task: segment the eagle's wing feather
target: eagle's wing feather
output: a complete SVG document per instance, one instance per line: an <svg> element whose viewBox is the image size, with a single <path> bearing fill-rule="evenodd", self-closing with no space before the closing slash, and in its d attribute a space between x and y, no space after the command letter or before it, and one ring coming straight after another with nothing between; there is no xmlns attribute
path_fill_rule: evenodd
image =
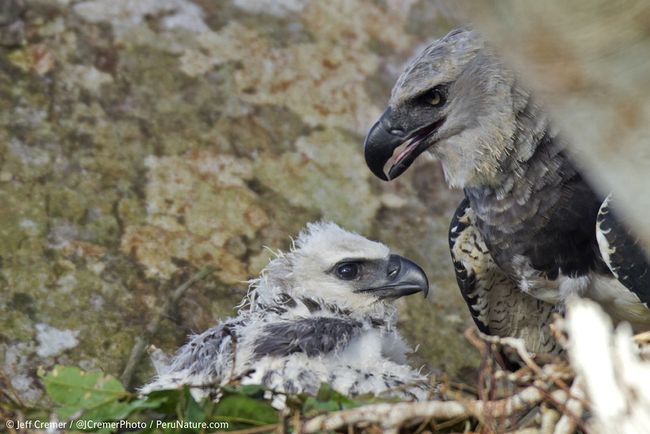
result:
<svg viewBox="0 0 650 434"><path fill-rule="evenodd" d="M302 352L310 356L316 356L330 352L346 344L362 330L362 323L349 318L325 317L319 316L317 317L305 318L293 321L285 321L273 323L264 326L260 337L254 342L254 354L260 357L269 355L282 357L297 352Z"/></svg>
<svg viewBox="0 0 650 434"><path fill-rule="evenodd" d="M521 291L514 281L505 274L494 261L483 239L475 225L475 216L466 198L457 209L450 226L449 239L451 254L457 279L462 295L479 330L489 335L518 337L524 340L528 349L535 352L553 352L559 350L549 328L552 313L556 310L554 305L539 300Z"/></svg>
<svg viewBox="0 0 650 434"><path fill-rule="evenodd" d="M650 265L646 256L636 240L619 220L610 207L610 198L608 197L603 203L598 213L596 229L599 249L604 261L621 284L637 295L640 301L650 307Z"/></svg>

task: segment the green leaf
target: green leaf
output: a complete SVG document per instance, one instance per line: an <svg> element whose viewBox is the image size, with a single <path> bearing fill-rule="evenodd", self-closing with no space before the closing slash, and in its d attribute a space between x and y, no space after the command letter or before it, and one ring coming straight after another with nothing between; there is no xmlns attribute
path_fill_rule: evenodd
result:
<svg viewBox="0 0 650 434"><path fill-rule="evenodd" d="M336 391L328 384L322 382L320 389L315 397L308 396L304 399L303 408L302 408L304 415L309 417L320 413L352 408L357 407L365 403L363 400L350 398Z"/></svg>
<svg viewBox="0 0 650 434"><path fill-rule="evenodd" d="M151 409L155 410L163 414L175 415L178 406L184 391L183 389L168 389L164 390L159 390L151 392L142 399L149 404Z"/></svg>
<svg viewBox="0 0 650 434"><path fill-rule="evenodd" d="M320 401L315 398L310 396L305 399L303 406L303 411L306 416L312 416L320 413L334 411L341 409L338 403L334 401Z"/></svg>
<svg viewBox="0 0 650 434"><path fill-rule="evenodd" d="M352 404L354 401L345 395L342 394L333 389L330 385L326 383L322 383L320 388L317 393L316 398L321 401L334 401L338 402L342 404Z"/></svg>
<svg viewBox="0 0 650 434"><path fill-rule="evenodd" d="M244 395L258 397L262 397L267 389L260 385L255 385L251 384L249 385L244 385L237 389L236 388L236 392Z"/></svg>
<svg viewBox="0 0 650 434"><path fill-rule="evenodd" d="M79 413L83 414L77 418L91 419L96 421L113 420L121 420L138 410L160 406L160 401L153 400L131 399L131 394L125 390L119 381L111 376L107 376L98 371L85 372L78 368L57 365L54 369L47 374L41 370L39 372L49 397L58 407L55 411L60 418L67 419Z"/></svg>
<svg viewBox="0 0 650 434"><path fill-rule="evenodd" d="M206 412L203 407L198 404L193 397L190 392L189 388L185 387L184 390L185 406L183 414L185 420L195 422L201 422L205 421L206 417ZM205 400L204 402L209 402L209 400Z"/></svg>
<svg viewBox="0 0 650 434"><path fill-rule="evenodd" d="M277 411L272 407L268 401L264 401L240 394L227 394L219 401L213 414L216 420L229 420L257 426L272 424L277 423L279 419Z"/></svg>
<svg viewBox="0 0 650 434"><path fill-rule="evenodd" d="M60 407L56 410L60 417L67 418L80 410L93 409L97 411L108 410L109 416L113 412L123 413L115 407L117 401L128 396L128 394L119 382L113 377L105 376L100 372L85 372L75 367L57 366L47 374L40 372L44 384L49 397Z"/></svg>

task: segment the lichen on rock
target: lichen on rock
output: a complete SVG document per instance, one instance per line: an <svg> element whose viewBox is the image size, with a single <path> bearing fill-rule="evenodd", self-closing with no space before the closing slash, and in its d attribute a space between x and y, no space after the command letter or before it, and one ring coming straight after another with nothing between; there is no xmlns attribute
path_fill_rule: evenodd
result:
<svg viewBox="0 0 650 434"><path fill-rule="evenodd" d="M461 368L472 354L456 331L469 322L464 305L453 283L442 221L450 215L452 203L434 167L408 174L389 185L375 180L365 166L362 153L363 134L380 110L390 88L373 85L380 76L388 84L423 39L409 32L413 1L295 1L109 0L63 1L27 0L24 12L12 15L22 39L0 47L0 197L4 204L0 216L0 313L4 321L0 337L0 367L14 379L13 386L30 401L38 400L39 390L33 367L67 363L119 376L134 343L169 293L203 266L216 265L215 273L192 288L163 322L152 343L171 353L189 332L204 329L230 313L246 290L246 280L257 275L272 255L264 247L284 250L306 222L324 217L380 240L401 252L411 254L428 270L445 315L458 315L462 320L447 322L437 308L415 301L406 303L404 329L414 345L423 344L422 361ZM135 383L151 376L151 367L142 360ZM431 29L431 39L447 29ZM49 349L47 340L60 343Z"/></svg>
<svg viewBox="0 0 650 434"><path fill-rule="evenodd" d="M174 259L181 259L200 267L212 264L218 267L217 275L226 283L233 284L246 279L246 267L240 258L245 252L236 255L226 248L228 241L239 237L254 238L257 230L268 223L268 218L256 194L246 186L245 181L253 178L252 165L249 160L219 154L206 150L198 150L176 157L146 157L145 164L149 171L149 178L146 188L147 216L145 226L127 226L122 241L122 251L131 254L144 265L147 275L168 280L178 268L174 263Z"/></svg>

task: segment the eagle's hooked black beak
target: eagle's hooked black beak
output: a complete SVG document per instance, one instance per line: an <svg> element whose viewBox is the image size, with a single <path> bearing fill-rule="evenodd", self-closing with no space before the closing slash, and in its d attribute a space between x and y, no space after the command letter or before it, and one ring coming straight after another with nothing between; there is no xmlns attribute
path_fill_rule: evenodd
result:
<svg viewBox="0 0 650 434"><path fill-rule="evenodd" d="M364 145L365 153L365 158L367 165L374 175L385 181L389 180L384 171L384 167L386 163L391 157L395 148L402 143L403 137L391 134L387 131L382 123L383 115L371 128L366 137Z"/></svg>
<svg viewBox="0 0 650 434"><path fill-rule="evenodd" d="M391 123L390 119L392 110L388 108L371 128L366 137L364 143L366 163L370 170L379 178L385 181L391 180L396 178L406 171L416 158L430 146L427 142L428 138L437 131L444 121L444 118L420 128L415 128L411 131L405 132L399 129L388 127ZM383 168L400 145L406 145L397 155L387 175Z"/></svg>
<svg viewBox="0 0 650 434"><path fill-rule="evenodd" d="M360 293L367 293L375 296L381 299L390 298L394 299L420 292L424 292L425 299L428 294L429 286L426 274L420 266L410 260L398 255L390 255L386 275L377 281L373 282L372 287L356 291Z"/></svg>

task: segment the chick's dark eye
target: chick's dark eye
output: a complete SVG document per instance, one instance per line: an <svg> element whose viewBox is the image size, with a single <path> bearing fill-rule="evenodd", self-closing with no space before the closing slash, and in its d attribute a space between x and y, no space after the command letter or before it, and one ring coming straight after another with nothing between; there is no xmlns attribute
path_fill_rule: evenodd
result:
<svg viewBox="0 0 650 434"><path fill-rule="evenodd" d="M349 263L343 263L338 265L335 270L336 274L340 279L345 280L350 280L354 279L359 275L360 265L357 263L347 262Z"/></svg>

